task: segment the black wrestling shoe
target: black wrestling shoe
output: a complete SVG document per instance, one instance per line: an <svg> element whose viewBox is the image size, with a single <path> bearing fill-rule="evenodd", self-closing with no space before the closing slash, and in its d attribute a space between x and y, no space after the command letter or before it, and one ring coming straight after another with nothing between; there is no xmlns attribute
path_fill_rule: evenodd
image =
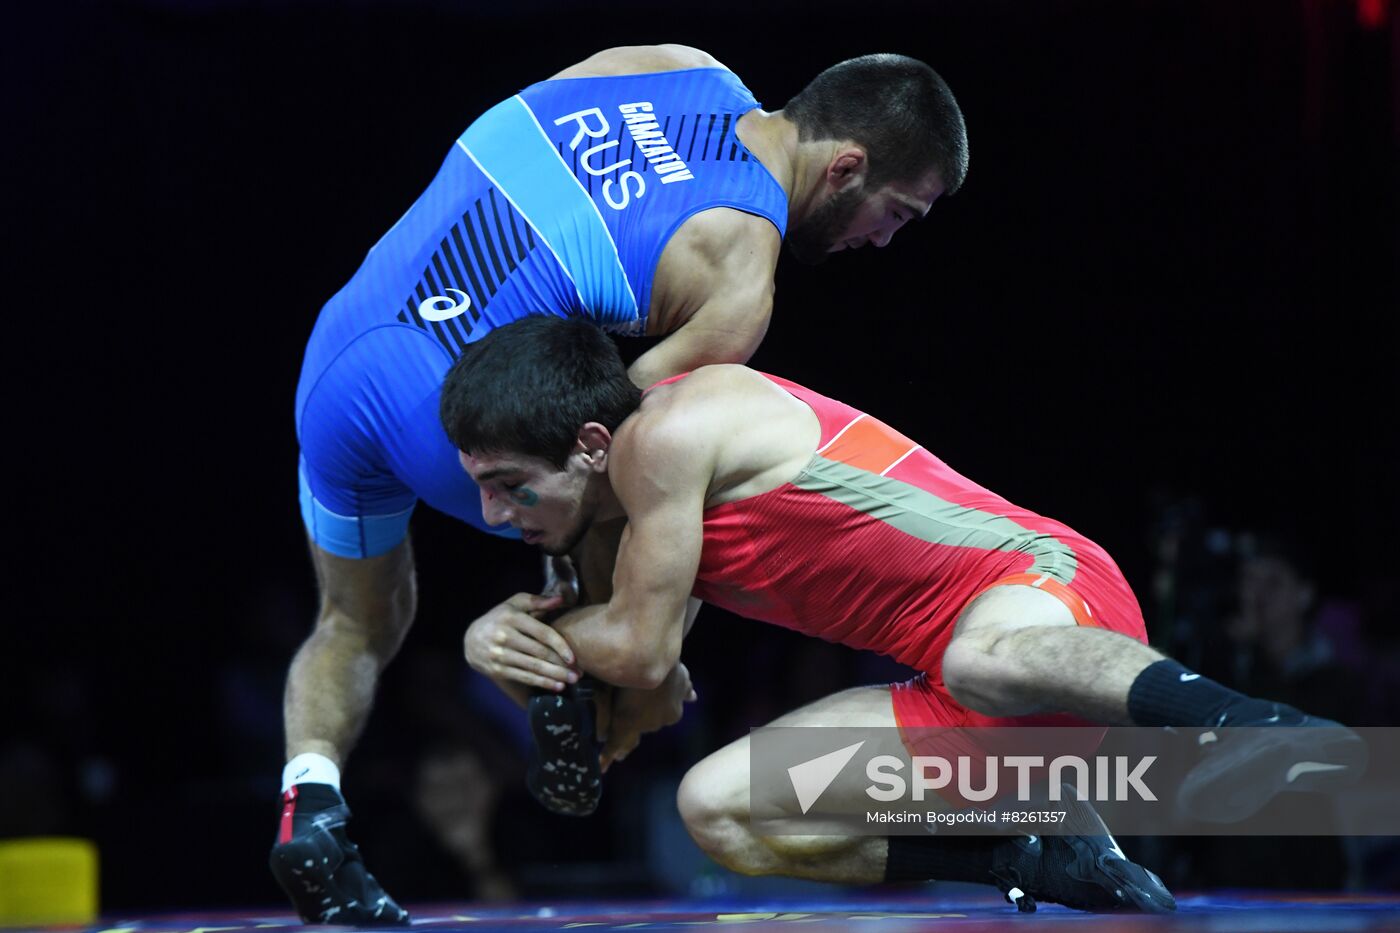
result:
<svg viewBox="0 0 1400 933"><path fill-rule="evenodd" d="M533 743L528 763L526 783L531 795L547 809L557 814L582 817L592 814L598 806L602 791L600 756L602 745L596 738L596 709L592 679L585 677L577 684L569 686L561 693L541 693L531 697L527 712Z"/></svg>
<svg viewBox="0 0 1400 933"><path fill-rule="evenodd" d="M1284 704L1273 702L1271 715L1243 721L1222 720L1218 729L1205 731L1197 737L1203 753L1200 761L1186 774L1176 802L1180 817L1220 823L1238 822L1253 815L1278 794L1287 791L1334 791L1354 784L1364 771L1369 757L1366 745L1357 733L1335 721L1311 716Z"/></svg>
<svg viewBox="0 0 1400 933"><path fill-rule="evenodd" d="M1156 874L1128 860L1101 819L1088 803L1076 801L1071 795L1068 825L1084 831L1083 835L1013 837L1000 844L994 854L992 877L997 887L1020 912L1035 912L1037 900L1061 904L1078 910L1100 912L1131 911L1163 914L1176 910L1175 898Z"/></svg>
<svg viewBox="0 0 1400 933"><path fill-rule="evenodd" d="M300 784L285 792L281 828L269 857L269 868L305 923L340 924L359 926L408 926L410 915L389 896L366 869L357 846L347 838L345 826L351 814L339 792L332 786L320 784Z"/></svg>
<svg viewBox="0 0 1400 933"><path fill-rule="evenodd" d="M994 883L1020 912L1035 912L1038 900L1061 904L1078 910L1098 912L1132 911L1148 913L1167 913L1176 910L1175 898L1154 873L1128 860L1110 836L1031 836L1009 840L992 872Z"/></svg>

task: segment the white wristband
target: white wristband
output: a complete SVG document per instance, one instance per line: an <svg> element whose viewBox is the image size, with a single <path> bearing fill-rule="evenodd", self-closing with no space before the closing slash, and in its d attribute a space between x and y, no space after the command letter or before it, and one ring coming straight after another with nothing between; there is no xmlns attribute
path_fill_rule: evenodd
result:
<svg viewBox="0 0 1400 933"><path fill-rule="evenodd" d="M313 753L304 753L296 756L288 762L284 768L282 779L282 792L284 793L294 785L305 783L316 783L327 784L340 791L340 771L336 764L324 756Z"/></svg>

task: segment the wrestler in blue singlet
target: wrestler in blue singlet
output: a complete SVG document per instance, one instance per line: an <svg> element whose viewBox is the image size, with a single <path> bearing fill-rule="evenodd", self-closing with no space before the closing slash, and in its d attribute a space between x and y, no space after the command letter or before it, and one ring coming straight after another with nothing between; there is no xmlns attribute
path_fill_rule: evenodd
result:
<svg viewBox="0 0 1400 933"><path fill-rule="evenodd" d="M710 208L728 207L765 217L783 234L788 210L785 191L738 139L734 124L758 103L736 75L719 67L648 74L553 80L536 84L483 114L457 141L428 190L372 249L353 278L322 310L307 347L296 398L302 517L313 540L326 551L351 558L384 553L402 541L417 499L484 530L477 487L468 479L438 421L440 382L461 350L493 328L530 314L581 315L618 334L644 333L654 272L666 243L688 216Z"/></svg>

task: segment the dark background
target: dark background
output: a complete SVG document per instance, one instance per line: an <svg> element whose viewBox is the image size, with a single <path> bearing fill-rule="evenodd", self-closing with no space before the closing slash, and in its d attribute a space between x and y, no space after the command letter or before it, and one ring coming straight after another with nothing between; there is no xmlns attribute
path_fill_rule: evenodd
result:
<svg viewBox="0 0 1400 933"><path fill-rule="evenodd" d="M295 497L292 403L302 349L317 312L431 178L459 131L495 101L606 46L672 41L703 47L736 71L771 110L827 65L867 51L898 51L928 60L950 83L967 117L973 159L965 188L885 250L842 254L817 270L781 263L773 327L753 363L874 413L1008 499L1070 523L1113 553L1142 598L1156 640L1190 656L1230 608L1230 561L1251 530L1296 543L1323 602L1352 607L1367 662L1395 656L1396 308L1400 308L1398 12L1385 0L1114 0L654 4L622 0L593 8L549 0L514 4L130 0L7 8L2 36L7 312L8 605L0 714L0 835L65 832L98 838L108 908L280 902L262 863L277 821L281 677L316 608ZM668 781L708 750L798 703L853 683L896 676L842 652L706 611L686 652L703 700L681 729L653 741L613 776L608 811L588 825L549 819L520 795L514 718L491 712L460 661L460 633L475 615L538 578L534 556L422 510L414 522L423 597L419 621L345 781L371 867L403 899L484 895L483 871L525 896L561 889L669 890L644 868ZM490 763L462 786L490 814L495 870L455 868L409 789L444 744ZM1176 850L1156 854L1183 879L1200 878L1199 862ZM1351 718L1387 723L1379 686Z"/></svg>

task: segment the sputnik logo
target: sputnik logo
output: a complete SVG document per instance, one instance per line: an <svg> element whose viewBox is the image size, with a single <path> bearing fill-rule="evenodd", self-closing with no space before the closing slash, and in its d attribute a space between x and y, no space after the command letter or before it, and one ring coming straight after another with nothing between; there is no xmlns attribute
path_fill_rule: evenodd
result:
<svg viewBox="0 0 1400 933"><path fill-rule="evenodd" d="M803 814L806 814L864 744L862 741L791 767L787 770Z"/></svg>

